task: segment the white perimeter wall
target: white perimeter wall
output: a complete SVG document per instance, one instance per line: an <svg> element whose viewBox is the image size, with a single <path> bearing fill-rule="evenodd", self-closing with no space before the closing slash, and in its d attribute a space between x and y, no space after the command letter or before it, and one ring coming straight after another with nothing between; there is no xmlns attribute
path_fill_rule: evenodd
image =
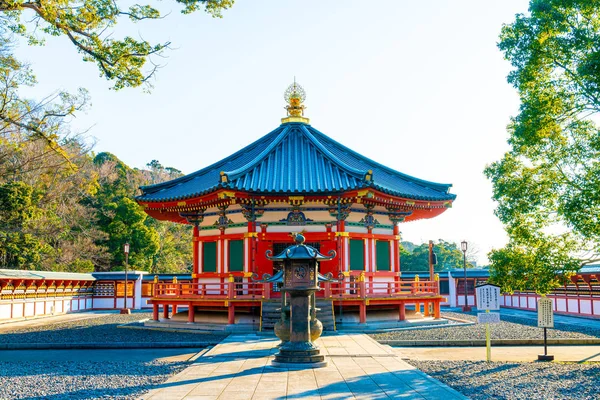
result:
<svg viewBox="0 0 600 400"><path fill-rule="evenodd" d="M558 313L570 314L575 315L600 317L600 297L582 296L577 296L555 295L550 294L547 297L553 300L553 310ZM537 300L540 296L533 293L517 293L512 295L506 294L501 297L501 306L533 311L537 311Z"/></svg>
<svg viewBox="0 0 600 400"><path fill-rule="evenodd" d="M0 301L0 321L11 319L31 318L37 316L45 316L61 314L73 311L80 311L92 309L92 298L91 297L65 297L34 299L26 299L4 300Z"/></svg>

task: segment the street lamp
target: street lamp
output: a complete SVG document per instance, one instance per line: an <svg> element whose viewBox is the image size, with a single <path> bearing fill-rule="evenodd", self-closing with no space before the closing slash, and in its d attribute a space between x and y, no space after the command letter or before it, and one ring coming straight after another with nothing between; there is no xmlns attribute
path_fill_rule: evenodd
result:
<svg viewBox="0 0 600 400"><path fill-rule="evenodd" d="M127 299L128 277L128 258L130 246L129 243L125 243L123 247L123 251L125 255L125 275L124 296L124 306L122 310L121 308L120 314L131 314L130 310L127 306Z"/></svg>
<svg viewBox="0 0 600 400"><path fill-rule="evenodd" d="M461 245L461 249L463 253L463 257L464 277L464 293L465 301L464 305L462 309L464 312L468 312L472 310L471 309L468 304L467 283L466 257L466 253L468 246L467 241L462 240Z"/></svg>

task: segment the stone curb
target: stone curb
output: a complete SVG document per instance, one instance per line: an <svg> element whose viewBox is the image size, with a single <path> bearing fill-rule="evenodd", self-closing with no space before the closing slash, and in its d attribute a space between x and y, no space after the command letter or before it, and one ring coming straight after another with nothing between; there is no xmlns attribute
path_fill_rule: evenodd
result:
<svg viewBox="0 0 600 400"><path fill-rule="evenodd" d="M215 342L132 342L128 343L120 342L115 343L0 343L0 350L64 350L87 349L147 349L170 348L203 348L213 346Z"/></svg>
<svg viewBox="0 0 600 400"><path fill-rule="evenodd" d="M475 347L486 346L486 340L378 340L379 344L389 345L395 347ZM490 345L497 346L518 346L543 345L544 341L541 339L492 339ZM600 339L576 339L562 338L560 339L547 339L547 345L600 345Z"/></svg>

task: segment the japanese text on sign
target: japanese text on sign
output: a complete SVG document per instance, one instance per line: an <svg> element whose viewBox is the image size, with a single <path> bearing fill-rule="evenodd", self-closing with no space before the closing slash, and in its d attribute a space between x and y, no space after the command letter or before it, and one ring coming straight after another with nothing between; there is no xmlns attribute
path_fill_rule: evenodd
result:
<svg viewBox="0 0 600 400"><path fill-rule="evenodd" d="M478 310L500 310L499 296L500 298L500 288L497 286L489 284L476 287L477 305Z"/></svg>
<svg viewBox="0 0 600 400"><path fill-rule="evenodd" d="M500 321L500 313L478 313L477 316L477 322L480 323L499 323Z"/></svg>
<svg viewBox="0 0 600 400"><path fill-rule="evenodd" d="M538 327L547 328L554 328L553 313L553 302L551 298L542 298L538 299L537 306L538 304Z"/></svg>

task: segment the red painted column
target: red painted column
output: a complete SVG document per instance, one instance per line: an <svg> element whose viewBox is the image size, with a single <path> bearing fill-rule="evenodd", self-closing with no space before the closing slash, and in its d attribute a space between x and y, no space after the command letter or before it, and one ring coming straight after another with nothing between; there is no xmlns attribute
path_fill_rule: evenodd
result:
<svg viewBox="0 0 600 400"><path fill-rule="evenodd" d="M393 263L393 271L399 273L400 271L400 253L399 249L400 243L400 235L399 224L395 222L393 231L394 239L392 243L393 247L393 252L394 256Z"/></svg>
<svg viewBox="0 0 600 400"><path fill-rule="evenodd" d="M173 316L177 313L178 307L175 303L172 307L172 314Z"/></svg>
<svg viewBox="0 0 600 400"><path fill-rule="evenodd" d="M360 315L360 322L361 324L366 323L366 302L362 301L359 307Z"/></svg>
<svg viewBox="0 0 600 400"><path fill-rule="evenodd" d="M403 321L406 319L406 315L405 304L403 303L402 302L399 306L399 321Z"/></svg>
<svg viewBox="0 0 600 400"><path fill-rule="evenodd" d="M440 319L441 317L441 301L439 300L434 303L434 318L436 319Z"/></svg>
<svg viewBox="0 0 600 400"><path fill-rule="evenodd" d="M157 304L153 304L153 319L154 321L158 321L159 319L159 305Z"/></svg>
<svg viewBox="0 0 600 400"><path fill-rule="evenodd" d="M235 307L234 305L230 303L228 309L228 324L235 324Z"/></svg>
<svg viewBox="0 0 600 400"><path fill-rule="evenodd" d="M194 323L195 321L195 308L192 303L189 303L188 308L188 323Z"/></svg>
<svg viewBox="0 0 600 400"><path fill-rule="evenodd" d="M429 306L430 302L426 301L428 302L424 302L424 317L426 317L430 316L429 310Z"/></svg>
<svg viewBox="0 0 600 400"><path fill-rule="evenodd" d="M163 317L164 319L168 319L169 317L169 306L168 304L164 304L163 307Z"/></svg>
<svg viewBox="0 0 600 400"><path fill-rule="evenodd" d="M347 234L345 230L345 220L338 220L338 227L337 232L340 248L340 255L339 253L340 261L339 259L340 265L340 272L344 272L345 268L348 264L347 256L346 251L346 246L348 239Z"/></svg>
<svg viewBox="0 0 600 400"><path fill-rule="evenodd" d="M193 250L193 276L199 273L199 252L198 248L199 244L199 229L197 225L194 225L193 230L193 238L192 242ZM198 282L198 278L193 278L192 282L196 283Z"/></svg>

